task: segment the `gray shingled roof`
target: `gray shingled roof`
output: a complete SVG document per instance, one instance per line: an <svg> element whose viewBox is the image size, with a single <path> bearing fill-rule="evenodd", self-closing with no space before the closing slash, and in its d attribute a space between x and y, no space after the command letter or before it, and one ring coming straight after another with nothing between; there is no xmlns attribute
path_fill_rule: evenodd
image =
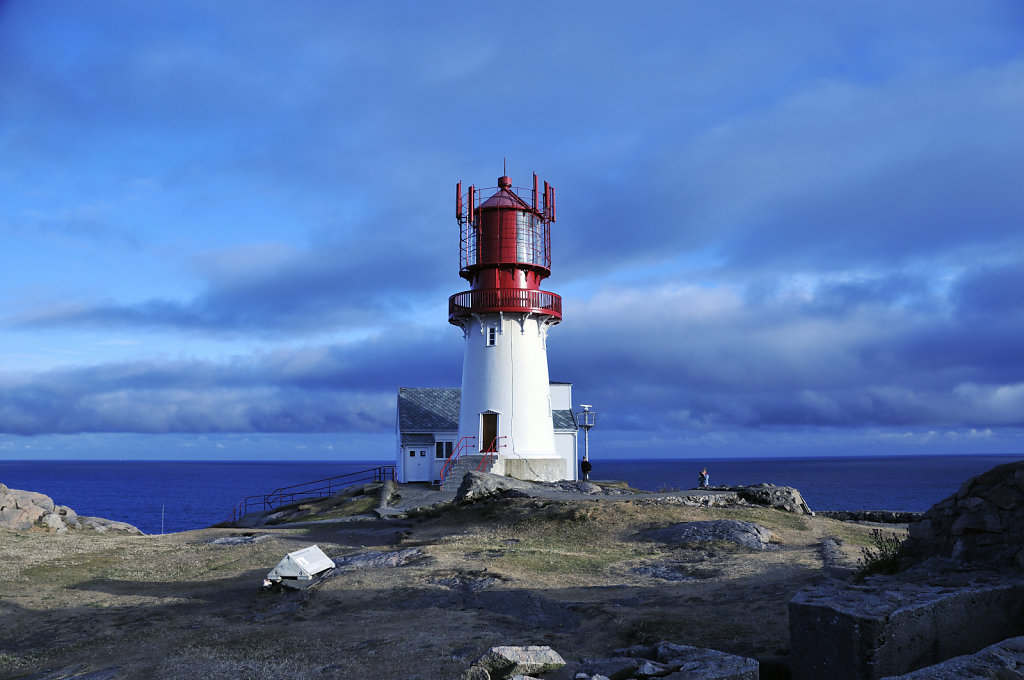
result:
<svg viewBox="0 0 1024 680"><path fill-rule="evenodd" d="M433 445L435 442L435 438L433 434L425 433L404 433L401 442L402 445Z"/></svg>
<svg viewBox="0 0 1024 680"><path fill-rule="evenodd" d="M556 431L570 431L574 432L578 430L571 410L552 410L553 428Z"/></svg>
<svg viewBox="0 0 1024 680"><path fill-rule="evenodd" d="M457 431L461 393L460 388L399 388L398 400L399 429L403 436L403 443L431 443L413 441L408 433L423 433L439 431ZM578 430L571 410L552 410L553 430L563 432L574 432Z"/></svg>
<svg viewBox="0 0 1024 680"><path fill-rule="evenodd" d="M399 388L398 403L399 430L404 433L414 432L457 431L461 393L460 388Z"/></svg>

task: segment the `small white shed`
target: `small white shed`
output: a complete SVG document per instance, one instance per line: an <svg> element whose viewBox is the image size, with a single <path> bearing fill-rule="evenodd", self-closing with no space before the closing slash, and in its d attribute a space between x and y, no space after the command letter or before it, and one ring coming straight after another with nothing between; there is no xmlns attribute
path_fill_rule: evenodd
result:
<svg viewBox="0 0 1024 680"><path fill-rule="evenodd" d="M319 575L337 565L316 545L287 554L275 568L269 572L264 582L264 586L278 584L295 590L307 588Z"/></svg>

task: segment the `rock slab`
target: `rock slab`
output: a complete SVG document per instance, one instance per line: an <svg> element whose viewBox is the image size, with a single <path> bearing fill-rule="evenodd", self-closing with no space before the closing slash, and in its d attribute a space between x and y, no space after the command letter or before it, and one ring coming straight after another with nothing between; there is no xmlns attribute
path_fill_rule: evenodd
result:
<svg viewBox="0 0 1024 680"><path fill-rule="evenodd" d="M666 680L759 680L759 665L756 660L738 656L712 649L702 648L662 641L654 645L639 645L615 651L616 657L584 659L581 672L576 678L619 680L634 678L658 678Z"/></svg>
<svg viewBox="0 0 1024 680"><path fill-rule="evenodd" d="M665 528L646 531L642 534L649 539L672 544L687 544L725 541L756 550L763 550L771 548L771 530L752 522L736 520L710 520L680 523Z"/></svg>
<svg viewBox="0 0 1024 680"><path fill-rule="evenodd" d="M537 488L536 484L500 475L485 472L469 471L464 476L454 500L458 503L470 502L491 496L502 495L520 497L527 497Z"/></svg>
<svg viewBox="0 0 1024 680"><path fill-rule="evenodd" d="M882 680L960 680L964 678L1000 680L1018 680L1024 677L1024 637L1015 637L990 646L974 654L960 656L930 667L899 676L888 676Z"/></svg>
<svg viewBox="0 0 1024 680"><path fill-rule="evenodd" d="M476 673L478 677L484 677L479 670L487 672L487 677L493 680L536 673L542 673L559 669L566 665L564 659L549 646L497 646L490 649L473 664L466 674ZM464 674L463 678L470 678L474 676Z"/></svg>

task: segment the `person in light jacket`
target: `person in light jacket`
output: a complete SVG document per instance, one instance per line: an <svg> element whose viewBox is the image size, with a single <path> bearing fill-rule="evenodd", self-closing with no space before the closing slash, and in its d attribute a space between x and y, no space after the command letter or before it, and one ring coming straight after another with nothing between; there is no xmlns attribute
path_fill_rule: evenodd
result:
<svg viewBox="0 0 1024 680"><path fill-rule="evenodd" d="M698 487L709 487L709 474L707 468L703 468L699 474Z"/></svg>

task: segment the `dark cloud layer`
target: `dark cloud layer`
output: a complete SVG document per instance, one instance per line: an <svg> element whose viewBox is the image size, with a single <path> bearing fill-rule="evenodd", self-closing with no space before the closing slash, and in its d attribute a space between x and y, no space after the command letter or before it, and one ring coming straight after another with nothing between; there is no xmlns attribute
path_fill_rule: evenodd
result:
<svg viewBox="0 0 1024 680"><path fill-rule="evenodd" d="M456 345L399 328L387 338L377 338L345 346L325 346L236 359L226 363L194 360L120 363L57 370L25 376L9 376L0 381L0 418L6 433L28 435L49 433L118 432L166 433L171 432L377 432L394 429L395 375L401 375L413 384L451 384L457 380L460 359Z"/></svg>
<svg viewBox="0 0 1024 680"><path fill-rule="evenodd" d="M575 382L577 395L601 406L603 427L636 435L832 431L1024 427L1024 360L1019 339L1024 315L1024 193L1024 138L1018 133L1024 102L1024 34L1017 2L941 3L930 13L889 3L656 3L645 8L532 4L509 8L466 4L444 14L419 2L358 6L314 2L290 9L259 1L243 14L225 5L109 2L54 14L26 1L0 4L0 207L0 231L13 245L3 257L10 295L0 302L0 337L87 333L146 338L155 348L198 339L247 348L171 359L166 350L0 373L0 432L23 434L98 432L389 432L397 385L457 385L462 341L445 320L444 300L462 288L452 201L455 181L492 186L505 157L517 184L536 169L559 189L552 276L546 287L565 296L565 322L550 333L551 378Z"/></svg>

